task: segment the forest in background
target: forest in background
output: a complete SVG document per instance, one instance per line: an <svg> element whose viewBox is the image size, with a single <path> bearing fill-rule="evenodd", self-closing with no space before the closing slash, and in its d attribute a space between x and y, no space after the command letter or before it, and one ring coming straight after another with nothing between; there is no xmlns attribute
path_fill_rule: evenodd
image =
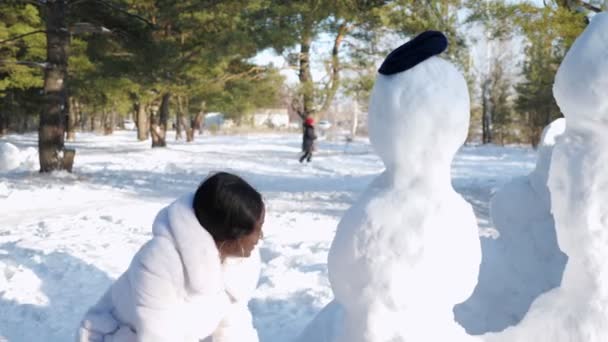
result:
<svg viewBox="0 0 608 342"><path fill-rule="evenodd" d="M543 127L561 115L552 95L553 77L568 48L597 12L608 7L608 0L546 0L542 2L510 2L490 0L399 0L337 1L225 0L0 0L0 136L9 132L38 131L41 172L69 168L73 158L64 141L74 139L77 131L95 130L109 134L127 117L135 120L139 140L151 139L153 147L167 146L167 129L174 125L179 136L192 140L204 114L210 112L221 112L238 124L247 124L250 114L261 108L286 108L299 117L326 118L336 102L348 98L358 103L364 112L375 75L377 62L395 47L393 42L403 42L413 35L429 29L443 31L451 42L444 56L460 66L469 83L472 105L470 140L498 144L522 143L536 145ZM251 58L270 48L287 61L285 66L254 64ZM285 82L284 69L294 70L298 82ZM322 65L324 77L315 80L313 65Z"/></svg>

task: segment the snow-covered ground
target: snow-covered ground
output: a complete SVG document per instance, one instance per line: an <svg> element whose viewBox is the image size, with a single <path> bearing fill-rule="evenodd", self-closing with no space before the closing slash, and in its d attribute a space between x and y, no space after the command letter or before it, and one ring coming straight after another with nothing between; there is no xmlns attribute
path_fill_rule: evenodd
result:
<svg viewBox="0 0 608 342"><path fill-rule="evenodd" d="M283 342L292 340L333 297L327 277L327 253L341 216L368 184L384 167L366 139L350 143L321 141L311 164L299 164L300 135L290 134L235 136L203 136L193 143L169 141L169 148L151 150L149 142L136 142L135 132L118 132L111 136L80 134L76 143L69 143L78 150L73 174L40 175L31 164L6 172L0 171L0 341L70 341L84 312L127 266L133 254L150 235L151 223L157 211L181 194L193 190L210 170L231 170L243 176L262 192L268 205L262 249L263 270L258 289L250 305L262 342ZM453 185L474 206L482 236L493 238L497 235L489 223L488 203L493 192L512 177L528 174L534 167L536 154L529 148L485 146L464 146L453 163ZM35 134L0 138L0 143L10 142L26 154L37 146Z"/></svg>

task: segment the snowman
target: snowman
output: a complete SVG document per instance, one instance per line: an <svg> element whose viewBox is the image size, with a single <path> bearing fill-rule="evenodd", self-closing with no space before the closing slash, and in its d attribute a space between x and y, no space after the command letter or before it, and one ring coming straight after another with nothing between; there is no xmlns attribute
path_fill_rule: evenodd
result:
<svg viewBox="0 0 608 342"><path fill-rule="evenodd" d="M608 340L608 227L608 144L608 97L606 93L608 85L608 13L595 15L585 31L574 43L558 70L553 90L555 98L567 121L565 133L557 139L553 152L548 182L551 199L551 209L554 216L559 245L569 258L564 273L561 286L543 295L536 300L521 323L498 334L488 334L486 341L530 342L604 342Z"/></svg>
<svg viewBox="0 0 608 342"><path fill-rule="evenodd" d="M550 196L547 184L552 152L556 137L565 131L565 119L561 118L553 122L544 129L538 151L536 168L528 175L515 178L498 190L490 202L490 214L494 226L499 233L499 237L482 239L483 256L479 274L479 281L471 297L464 303L457 305L455 309L456 319L472 334L479 334L491 331L501 331L520 322L534 301L539 295L560 285L567 257L559 248L556 235L554 220L550 210Z"/></svg>
<svg viewBox="0 0 608 342"><path fill-rule="evenodd" d="M347 211L339 224L328 257L329 278L336 299L324 312L337 312L339 316L332 338L335 342L443 341L458 342L472 339L453 318L453 306L469 297L476 283L481 256L478 229L472 208L452 187L450 170L453 157L466 138L469 124L469 96L465 79L453 64L436 56L447 48L447 39L442 33L428 30L390 53L380 68L371 96L369 108L370 142L385 164L386 170L375 179L352 207Z"/></svg>

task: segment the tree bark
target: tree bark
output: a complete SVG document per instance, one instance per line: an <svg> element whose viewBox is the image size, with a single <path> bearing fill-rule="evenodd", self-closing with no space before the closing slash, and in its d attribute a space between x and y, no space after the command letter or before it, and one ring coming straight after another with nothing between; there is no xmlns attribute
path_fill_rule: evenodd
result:
<svg viewBox="0 0 608 342"><path fill-rule="evenodd" d="M106 134L108 119L108 113L105 107L105 105L102 110L101 127L104 135L108 135Z"/></svg>
<svg viewBox="0 0 608 342"><path fill-rule="evenodd" d="M109 112L104 109L104 118L105 116L104 125L104 133L105 135L109 135L113 134L114 130L116 113L114 108L112 108Z"/></svg>
<svg viewBox="0 0 608 342"><path fill-rule="evenodd" d="M193 137L194 135L194 131L197 130L199 135L203 135L204 116L206 112L206 102L202 101L200 106L200 110L196 115L196 116L191 119L191 125L193 132Z"/></svg>
<svg viewBox="0 0 608 342"><path fill-rule="evenodd" d="M67 140L70 141L75 141L76 122L77 107L76 102L78 101L74 98L72 96L69 100L70 105L69 106L68 110L67 133Z"/></svg>
<svg viewBox="0 0 608 342"><path fill-rule="evenodd" d="M491 80L487 79L483 84L482 95L482 143L485 144L493 142L492 135L492 120L490 92Z"/></svg>
<svg viewBox="0 0 608 342"><path fill-rule="evenodd" d="M191 143L194 139L195 121L191 116L189 112L189 98L187 97L185 98L184 107L184 113L182 116L183 123L182 124L186 131L186 141Z"/></svg>
<svg viewBox="0 0 608 342"><path fill-rule="evenodd" d="M302 103L298 109L298 115L303 119L304 119L313 114L313 106L314 86L312 78L310 62L310 50L312 42L312 23L304 25L301 36L299 60L299 79L301 87L302 87L301 92Z"/></svg>
<svg viewBox="0 0 608 342"><path fill-rule="evenodd" d="M353 140L355 139L358 127L359 110L359 106L358 102L355 102L354 105L352 116L351 135L351 139Z"/></svg>
<svg viewBox="0 0 608 342"><path fill-rule="evenodd" d="M141 101L135 103L134 108L136 112L137 137L139 141L143 141L148 139L150 130L150 121L149 123L146 107Z"/></svg>
<svg viewBox="0 0 608 342"><path fill-rule="evenodd" d="M330 84L322 107L320 111L325 113L331 105L335 96L340 85L340 74L341 68L339 56L339 51L343 40L346 34L349 32L350 28L346 23L342 23L338 28L336 36L334 40L334 44L332 49L331 60L331 65Z"/></svg>
<svg viewBox="0 0 608 342"><path fill-rule="evenodd" d="M68 57L68 52L70 41L66 20L67 0L46 1L44 7L46 14L47 64L44 74L44 100L43 109L40 116L38 145L39 150L40 172L46 172L64 169L63 158L66 112L67 107L66 88Z"/></svg>
<svg viewBox="0 0 608 342"><path fill-rule="evenodd" d="M194 139L194 132L193 128L189 125L188 124L187 115L182 115L181 120L181 124L184 129L186 133L186 141L188 142L192 142Z"/></svg>
<svg viewBox="0 0 608 342"><path fill-rule="evenodd" d="M76 106L75 111L75 126L78 127L82 127L82 122L83 118L82 111L82 106L80 102L76 98L75 103Z"/></svg>
<svg viewBox="0 0 608 342"><path fill-rule="evenodd" d="M194 139L194 124L196 124L195 120L190 119L189 108L189 101L188 97L184 97L186 98L182 98L181 107L180 111L182 112L180 117L178 121L180 126L185 130L186 136L186 141L191 143Z"/></svg>
<svg viewBox="0 0 608 342"><path fill-rule="evenodd" d="M176 100L177 104L176 119L176 130L175 141L183 139L182 134L182 128L186 128L185 127L183 120L183 108L182 97L177 95Z"/></svg>
<svg viewBox="0 0 608 342"><path fill-rule="evenodd" d="M165 93L162 98L161 106L160 106L158 122L151 125L152 129L151 128L152 142L152 147L166 147L166 137L167 125L169 114L169 105L171 94L169 93Z"/></svg>
<svg viewBox="0 0 608 342"><path fill-rule="evenodd" d="M194 141L195 132L198 132L198 135L202 135L203 131L202 127L204 114L202 111L191 117L191 120L190 127L192 131L193 139Z"/></svg>
<svg viewBox="0 0 608 342"><path fill-rule="evenodd" d="M8 130L8 115L4 113L4 112L0 110L0 136L3 136L7 134Z"/></svg>
<svg viewBox="0 0 608 342"><path fill-rule="evenodd" d="M90 130L91 132L95 132L97 127L96 124L96 119L97 113L95 113L95 114L91 112L89 115L90 125Z"/></svg>

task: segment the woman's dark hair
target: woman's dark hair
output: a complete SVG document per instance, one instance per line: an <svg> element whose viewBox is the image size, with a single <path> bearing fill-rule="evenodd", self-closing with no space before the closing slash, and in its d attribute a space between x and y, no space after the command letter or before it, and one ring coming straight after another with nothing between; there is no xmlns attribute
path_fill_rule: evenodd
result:
<svg viewBox="0 0 608 342"><path fill-rule="evenodd" d="M194 196L193 207L196 217L200 224L209 232L216 242L238 239L251 233L262 214L264 207L262 196L250 185L240 177L226 172L218 172L205 180L198 188Z"/></svg>

